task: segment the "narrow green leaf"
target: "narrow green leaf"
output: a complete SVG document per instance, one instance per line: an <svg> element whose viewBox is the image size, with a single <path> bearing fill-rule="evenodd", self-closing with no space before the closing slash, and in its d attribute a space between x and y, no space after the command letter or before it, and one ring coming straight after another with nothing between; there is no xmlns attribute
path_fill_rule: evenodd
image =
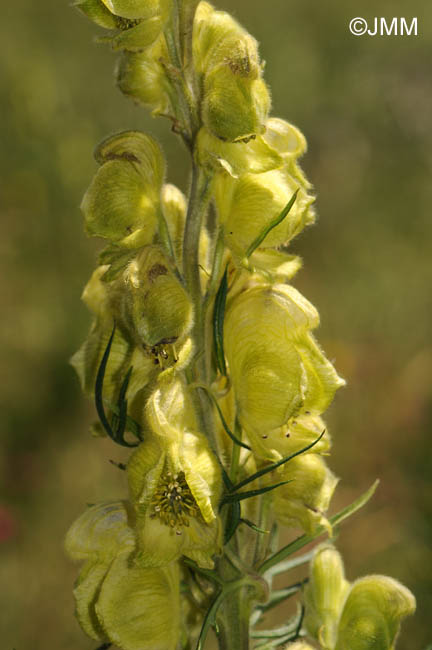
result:
<svg viewBox="0 0 432 650"><path fill-rule="evenodd" d="M130 443L125 440L124 435L127 423L127 405L128 403L125 397L133 369L133 367L130 367L121 385L117 406L119 410L118 419L118 423L115 432L115 441L122 446L130 447L134 447L138 445L138 443Z"/></svg>
<svg viewBox="0 0 432 650"><path fill-rule="evenodd" d="M264 240L270 231L280 224L283 221L290 211L296 200L299 189L297 189L294 193L290 200L278 216L271 221L251 244L248 249L246 253L246 258L249 258L253 253L261 244Z"/></svg>
<svg viewBox="0 0 432 650"><path fill-rule="evenodd" d="M261 575L266 572L289 556L293 554L325 533L327 533L327 529L323 526L318 526L315 532L311 535L304 534L292 542L270 557L259 567L258 571ZM368 490L349 505L328 519L332 527L336 526L356 512L368 502L373 495L380 480L376 480Z"/></svg>
<svg viewBox="0 0 432 650"><path fill-rule="evenodd" d="M314 551L311 551L294 558L290 558L274 566L266 572L267 576L271 578L282 573L288 572L295 568L303 565L309 562L313 555Z"/></svg>
<svg viewBox="0 0 432 650"><path fill-rule="evenodd" d="M214 342L217 365L220 371L224 375L226 375L226 367L224 351L223 332L225 309L228 288L227 277L227 268L226 268L216 295L213 316L213 326Z"/></svg>
<svg viewBox="0 0 432 650"><path fill-rule="evenodd" d="M323 430L319 437L313 442L307 446L300 450L260 470L253 474L234 486L234 490L237 490L241 488L260 477L276 469L280 466L286 463L294 458L299 455L309 450L320 441L324 434L326 430Z"/></svg>
<svg viewBox="0 0 432 650"><path fill-rule="evenodd" d="M238 526L241 520L241 506L238 500L229 505L228 513L227 517L225 530L224 535L224 543L227 544L231 539L235 533Z"/></svg>
<svg viewBox="0 0 432 650"><path fill-rule="evenodd" d="M142 435L141 428L139 424L132 418L127 414L126 421L126 430L129 431L137 438L141 441L143 440ZM120 414L120 410L117 405L107 400L103 400L109 407L113 414L118 417Z"/></svg>
<svg viewBox="0 0 432 650"><path fill-rule="evenodd" d="M290 635L296 632L298 624L298 617L292 623L278 627L273 629L261 630L252 631L250 636L255 639L267 639L278 638L283 636Z"/></svg>
<svg viewBox="0 0 432 650"><path fill-rule="evenodd" d="M222 425L225 431L232 440L236 444L248 450L251 450L250 446L238 439L232 432L228 426L226 422L221 409L215 397L209 392L215 405L221 420Z"/></svg>
<svg viewBox="0 0 432 650"><path fill-rule="evenodd" d="M132 368L130 368L124 380L120 389L120 396L118 406L117 404L118 413L115 413L116 423L115 431L113 430L109 422L105 413L103 397L103 386L105 373L113 340L115 333L116 325L114 324L113 329L102 358L98 371L95 384L95 402L97 413L104 428L113 441L122 446L129 447L135 447L138 443L129 443L123 438L125 430L127 418L127 402L124 398L130 378Z"/></svg>
<svg viewBox="0 0 432 650"><path fill-rule="evenodd" d="M101 361L98 371L95 384L95 404L98 415L103 426L109 436L115 441L115 436L112 430L105 413L103 402L103 383L107 364L116 328L115 322L113 328L113 329Z"/></svg>
<svg viewBox="0 0 432 650"><path fill-rule="evenodd" d="M288 587L283 589L273 591L270 596L268 602L258 607L263 611L261 612L266 612L275 607L300 591L303 585L308 582L308 577L306 579Z"/></svg>
<svg viewBox="0 0 432 650"><path fill-rule="evenodd" d="M301 630L305 614L305 607L302 603L300 613L298 624L294 635L291 640L296 640L300 635Z"/></svg>
<svg viewBox="0 0 432 650"><path fill-rule="evenodd" d="M235 502L258 496L267 492L275 489L280 486L285 485L291 482L291 480L287 481L283 481L276 484L245 492L240 492L225 494L222 499L220 508L221 507L226 504Z"/></svg>
<svg viewBox="0 0 432 650"><path fill-rule="evenodd" d="M225 595L224 591L222 590L215 599L210 607L207 612L203 621L203 623L198 639L197 643L196 650L203 650L205 641L209 630L211 626L215 625L216 621L216 615Z"/></svg>
<svg viewBox="0 0 432 650"><path fill-rule="evenodd" d="M249 519L241 518L239 523L244 523L256 532L264 534L268 534L271 532L260 528L255 524L251 521Z"/></svg>

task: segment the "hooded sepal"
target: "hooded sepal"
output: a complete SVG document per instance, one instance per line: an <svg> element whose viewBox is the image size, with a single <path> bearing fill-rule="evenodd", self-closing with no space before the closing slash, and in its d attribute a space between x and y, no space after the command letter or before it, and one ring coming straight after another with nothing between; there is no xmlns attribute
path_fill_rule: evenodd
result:
<svg viewBox="0 0 432 650"><path fill-rule="evenodd" d="M160 568L142 568L134 564L127 554L121 554L114 561L102 585L95 607L96 615L111 642L123 650L176 650L180 632L179 569L177 563Z"/></svg>
<svg viewBox="0 0 432 650"><path fill-rule="evenodd" d="M165 171L165 163L161 149L153 138L137 131L128 131L111 137L100 144L95 153L96 159L101 165L83 199L81 206L85 217L86 229L88 234L106 238L126 248L136 248L151 242L157 229L160 206L160 192Z"/></svg>
<svg viewBox="0 0 432 650"><path fill-rule="evenodd" d="M406 587L396 580L386 576L378 575L370 575L359 579L353 583L345 603L339 623L338 636L335 650L394 650L402 619L414 613L416 606L415 597Z"/></svg>

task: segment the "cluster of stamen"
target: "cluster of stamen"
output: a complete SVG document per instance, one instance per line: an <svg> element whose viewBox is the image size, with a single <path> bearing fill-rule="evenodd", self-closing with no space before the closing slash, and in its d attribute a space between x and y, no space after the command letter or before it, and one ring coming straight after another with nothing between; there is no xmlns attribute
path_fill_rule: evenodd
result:
<svg viewBox="0 0 432 650"><path fill-rule="evenodd" d="M181 535L183 526L189 527L189 518L199 516L199 508L186 482L184 472L176 473L167 472L161 479L151 501L151 517L154 518L158 517L164 524L174 529L177 535Z"/></svg>
<svg viewBox="0 0 432 650"><path fill-rule="evenodd" d="M114 16L117 28L122 30L126 30L136 26L137 25L142 21L139 19L132 19L126 18L119 16Z"/></svg>
<svg viewBox="0 0 432 650"><path fill-rule="evenodd" d="M150 348L150 353L154 358L154 364L161 366L162 370L172 364L177 363L178 359L177 352L174 343L178 338L173 339L165 340L158 344L157 344Z"/></svg>

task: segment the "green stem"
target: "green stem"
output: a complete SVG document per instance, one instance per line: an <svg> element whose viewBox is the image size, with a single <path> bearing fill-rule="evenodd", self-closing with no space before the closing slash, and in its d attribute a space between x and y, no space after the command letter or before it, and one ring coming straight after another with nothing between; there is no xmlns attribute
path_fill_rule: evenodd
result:
<svg viewBox="0 0 432 650"><path fill-rule="evenodd" d="M200 236L209 201L210 178L201 168L194 163L192 170L192 177L189 201L184 234L183 245L183 270L187 288L197 310L196 317L201 316L202 298L199 263L199 250Z"/></svg>

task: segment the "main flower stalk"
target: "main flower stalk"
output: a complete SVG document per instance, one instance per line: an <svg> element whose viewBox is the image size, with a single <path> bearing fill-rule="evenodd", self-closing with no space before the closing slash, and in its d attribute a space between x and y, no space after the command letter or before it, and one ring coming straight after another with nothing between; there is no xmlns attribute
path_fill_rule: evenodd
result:
<svg viewBox="0 0 432 650"><path fill-rule="evenodd" d="M132 450L127 465L117 464L127 475L128 494L122 498L89 506L66 534L66 551L72 559L84 562L74 589L77 617L84 631L104 649L113 645L125 650L204 650L210 628L215 632L221 650L271 650L288 645L294 650L311 648L306 637L324 650L393 650L401 619L414 611L415 599L405 587L385 576L369 576L352 583L345 578L342 560L331 542L334 527L368 501L374 488L335 516L326 515L338 481L325 462L332 443L322 416L343 382L312 335L319 322L318 310L290 284L302 261L288 250L291 240L314 220L312 189L298 163L307 146L298 128L270 114L271 104L256 40L227 13L197 0L77 0L76 7L107 32L105 39L120 56L115 73L120 91L172 122L172 129L183 141L192 166L188 198L166 179L166 161L155 139L137 130L113 134L98 146L95 154L99 167L82 202L87 233L105 240L99 263L82 295L94 318L87 340L72 359L84 391L94 399L98 419L92 431ZM309 577L282 590L273 590L273 577L309 562ZM283 626L265 630L265 619L271 607L297 598L297 612L288 609ZM280 528L298 531L289 545L278 549ZM299 557L300 549L324 534L330 541Z"/></svg>

